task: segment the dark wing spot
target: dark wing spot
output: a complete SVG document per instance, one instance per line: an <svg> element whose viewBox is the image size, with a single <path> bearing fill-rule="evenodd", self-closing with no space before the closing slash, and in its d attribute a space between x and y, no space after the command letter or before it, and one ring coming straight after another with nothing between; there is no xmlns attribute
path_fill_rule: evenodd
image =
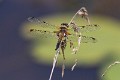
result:
<svg viewBox="0 0 120 80"><path fill-rule="evenodd" d="M85 26L80 26L83 28L85 28Z"/></svg>
<svg viewBox="0 0 120 80"><path fill-rule="evenodd" d="M97 42L96 38L92 37L90 38L94 41L92 42L95 43Z"/></svg>
<svg viewBox="0 0 120 80"><path fill-rule="evenodd" d="M99 26L95 24L94 26Z"/></svg>
<svg viewBox="0 0 120 80"><path fill-rule="evenodd" d="M93 37L90 37L94 40L97 40Z"/></svg>
<svg viewBox="0 0 120 80"><path fill-rule="evenodd" d="M43 23L46 23L44 20Z"/></svg>
<svg viewBox="0 0 120 80"><path fill-rule="evenodd" d="M30 32L34 31L34 29L30 29Z"/></svg>
<svg viewBox="0 0 120 80"><path fill-rule="evenodd" d="M100 25L94 24L95 27L98 27Z"/></svg>

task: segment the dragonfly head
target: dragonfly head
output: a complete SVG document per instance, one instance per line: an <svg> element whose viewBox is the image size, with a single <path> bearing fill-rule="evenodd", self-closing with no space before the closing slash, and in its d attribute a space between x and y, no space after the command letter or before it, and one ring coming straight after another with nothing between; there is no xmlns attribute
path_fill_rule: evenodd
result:
<svg viewBox="0 0 120 80"><path fill-rule="evenodd" d="M68 23L61 23L61 27L65 27L68 28L69 27Z"/></svg>

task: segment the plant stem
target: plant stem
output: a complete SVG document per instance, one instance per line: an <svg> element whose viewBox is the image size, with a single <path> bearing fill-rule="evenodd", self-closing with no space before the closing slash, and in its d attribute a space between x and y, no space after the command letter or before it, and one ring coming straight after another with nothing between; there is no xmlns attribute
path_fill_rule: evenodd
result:
<svg viewBox="0 0 120 80"><path fill-rule="evenodd" d="M72 18L68 24L69 26L70 24L74 19L78 13L80 11L78 10Z"/></svg>
<svg viewBox="0 0 120 80"><path fill-rule="evenodd" d="M49 79L50 80L51 80L53 73L57 60L60 50L61 42L60 43L59 48L58 48L54 57L53 64L53 65Z"/></svg>

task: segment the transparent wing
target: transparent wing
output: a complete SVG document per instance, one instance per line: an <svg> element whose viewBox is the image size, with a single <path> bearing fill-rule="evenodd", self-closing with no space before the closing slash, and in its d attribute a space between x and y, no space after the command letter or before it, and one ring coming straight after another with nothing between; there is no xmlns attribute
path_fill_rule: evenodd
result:
<svg viewBox="0 0 120 80"><path fill-rule="evenodd" d="M78 39L81 38L81 43L96 43L97 41L97 39L96 38L87 36L81 35L77 36L79 35L75 36L77 35L71 35L67 37L69 38L68 39L72 41L73 42L78 42Z"/></svg>
<svg viewBox="0 0 120 80"><path fill-rule="evenodd" d="M90 25L82 26L78 26L78 27L80 31L80 32L84 32L95 31L100 29L100 26L96 24L92 24Z"/></svg>
<svg viewBox="0 0 120 80"><path fill-rule="evenodd" d="M37 25L43 28L52 29L57 29L58 27L58 26L50 24L40 19L33 17L29 17L28 20L29 21L36 24Z"/></svg>
<svg viewBox="0 0 120 80"><path fill-rule="evenodd" d="M97 39L93 37L83 36L81 38L81 42L84 43L89 43L87 42L96 43L97 41Z"/></svg>
<svg viewBox="0 0 120 80"><path fill-rule="evenodd" d="M78 26L75 22L71 22L71 25L70 23L71 31L72 29L75 33L86 32L98 30L100 29L100 26L96 24L87 25L83 26Z"/></svg>
<svg viewBox="0 0 120 80"><path fill-rule="evenodd" d="M52 31L43 30L37 29L30 29L30 31L29 31L31 36L35 39L44 39L57 38L55 33Z"/></svg>

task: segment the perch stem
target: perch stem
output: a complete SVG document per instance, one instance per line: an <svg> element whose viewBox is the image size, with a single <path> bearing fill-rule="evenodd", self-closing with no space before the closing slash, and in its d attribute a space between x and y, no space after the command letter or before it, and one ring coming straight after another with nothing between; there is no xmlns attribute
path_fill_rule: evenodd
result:
<svg viewBox="0 0 120 80"><path fill-rule="evenodd" d="M53 65L49 79L50 80L51 80L53 73L57 60L58 56L60 52L60 50L61 42L59 46L59 47L56 52L55 57L54 55Z"/></svg>
<svg viewBox="0 0 120 80"><path fill-rule="evenodd" d="M70 24L74 19L78 13L80 11L78 10L72 18L68 24L69 26Z"/></svg>

